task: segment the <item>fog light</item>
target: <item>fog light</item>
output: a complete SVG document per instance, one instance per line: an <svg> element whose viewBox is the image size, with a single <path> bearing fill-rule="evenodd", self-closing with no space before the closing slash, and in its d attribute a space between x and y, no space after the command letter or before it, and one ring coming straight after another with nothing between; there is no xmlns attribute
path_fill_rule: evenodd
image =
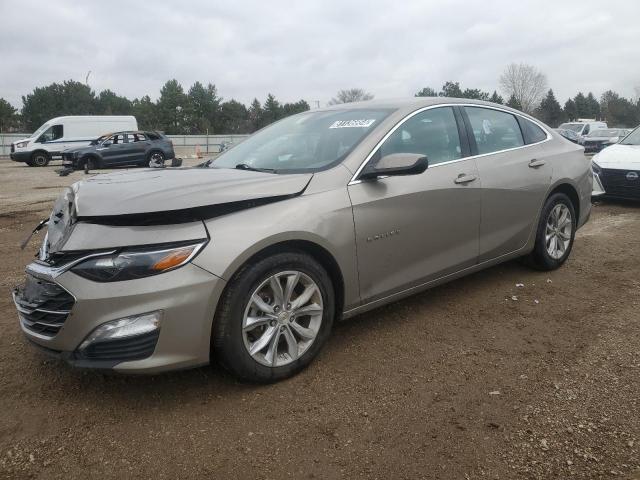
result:
<svg viewBox="0 0 640 480"><path fill-rule="evenodd" d="M162 316L162 310L123 318L105 323L96 328L80 345L79 350L85 349L94 342L104 342L142 335L150 333L154 331L159 330Z"/></svg>

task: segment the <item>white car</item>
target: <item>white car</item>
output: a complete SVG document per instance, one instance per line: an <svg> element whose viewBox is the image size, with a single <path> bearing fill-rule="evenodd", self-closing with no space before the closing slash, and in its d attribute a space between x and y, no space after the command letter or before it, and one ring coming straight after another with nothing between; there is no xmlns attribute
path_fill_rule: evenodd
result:
<svg viewBox="0 0 640 480"><path fill-rule="evenodd" d="M617 144L608 147L594 156L592 166L594 174L594 180L600 180L605 196L640 200L640 127L638 127Z"/></svg>
<svg viewBox="0 0 640 480"><path fill-rule="evenodd" d="M112 132L125 131L134 131L138 130L137 122L134 116L101 116L66 116L54 118L45 123L33 133L31 137L12 142L10 156L11 160L18 162L23 162L30 166L42 167L47 165L52 158L60 157L63 151L70 148L86 146L99 137Z"/></svg>

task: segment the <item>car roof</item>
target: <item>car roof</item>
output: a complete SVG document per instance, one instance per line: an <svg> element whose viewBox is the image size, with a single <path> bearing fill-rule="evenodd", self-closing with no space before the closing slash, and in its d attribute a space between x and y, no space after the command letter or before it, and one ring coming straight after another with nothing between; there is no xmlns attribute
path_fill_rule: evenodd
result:
<svg viewBox="0 0 640 480"><path fill-rule="evenodd" d="M510 112L531 120L537 123L541 123L540 121L523 112L504 105L476 99L445 97L409 97L407 98L402 98L379 100L373 100L333 105L318 109L314 109L313 112L358 109L391 109L403 114L407 114L424 107L455 104L497 108L506 111Z"/></svg>

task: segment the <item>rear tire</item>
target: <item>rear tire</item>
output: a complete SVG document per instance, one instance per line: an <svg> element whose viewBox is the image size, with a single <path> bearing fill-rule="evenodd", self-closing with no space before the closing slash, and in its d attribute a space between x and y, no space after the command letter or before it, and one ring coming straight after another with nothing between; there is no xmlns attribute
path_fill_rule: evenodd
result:
<svg viewBox="0 0 640 480"><path fill-rule="evenodd" d="M302 252L287 252L273 255L243 267L231 280L220 301L212 332L212 354L223 367L242 380L260 383L270 383L292 376L307 366L317 355L329 337L335 313L335 297L333 285L325 269L313 258ZM275 289L274 280L282 287L279 293ZM266 342L262 348L258 348L261 342Z"/></svg>
<svg viewBox="0 0 640 480"><path fill-rule="evenodd" d="M43 167L47 166L50 161L50 157L48 153L43 151L37 151L32 154L31 159L29 164L30 166Z"/></svg>
<svg viewBox="0 0 640 480"><path fill-rule="evenodd" d="M575 235L577 220L573 204L567 195L563 193L557 193L550 196L545 203L540 216L534 249L528 259L528 264L534 268L545 271L555 270L564 264L571 252Z"/></svg>

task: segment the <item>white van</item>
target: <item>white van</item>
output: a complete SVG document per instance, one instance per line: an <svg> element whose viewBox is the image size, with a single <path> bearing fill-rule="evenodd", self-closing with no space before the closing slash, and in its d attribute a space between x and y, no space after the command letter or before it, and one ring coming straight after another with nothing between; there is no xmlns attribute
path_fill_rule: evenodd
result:
<svg viewBox="0 0 640 480"><path fill-rule="evenodd" d="M561 124L558 128L561 129L571 130L578 134L579 138L580 139L585 136L593 130L598 129L604 129L608 128L607 124L606 122L591 120L593 119L579 119L574 122L569 122Z"/></svg>
<svg viewBox="0 0 640 480"><path fill-rule="evenodd" d="M31 166L46 166L52 158L61 156L62 152L68 148L88 145L93 140L107 133L122 131L134 131L138 130L137 122L134 116L64 116L54 118L48 121L39 128L28 138L19 140L11 144L10 158L15 161L24 162Z"/></svg>

